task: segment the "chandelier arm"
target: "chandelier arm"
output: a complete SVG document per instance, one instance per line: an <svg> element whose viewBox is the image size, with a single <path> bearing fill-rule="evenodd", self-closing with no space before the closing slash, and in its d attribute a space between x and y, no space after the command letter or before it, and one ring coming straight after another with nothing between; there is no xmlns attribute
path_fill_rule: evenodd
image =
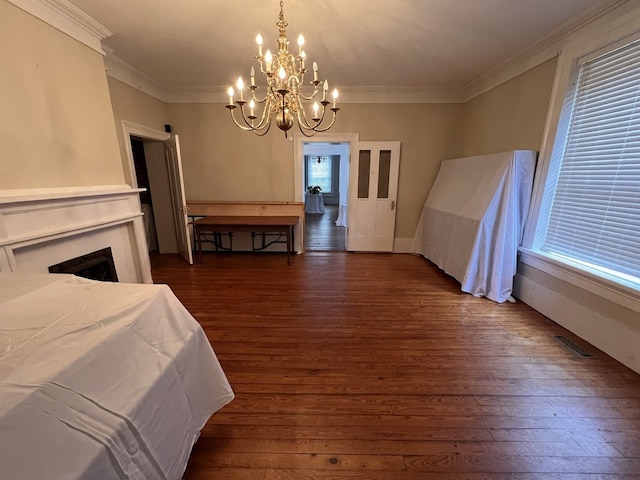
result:
<svg viewBox="0 0 640 480"><path fill-rule="evenodd" d="M229 109L230 111L231 117L234 123L240 128L245 131L249 131L256 130L250 126L249 127L241 125L236 119L234 113L233 109Z"/></svg>
<svg viewBox="0 0 640 480"><path fill-rule="evenodd" d="M271 123L271 117L264 112L260 122L256 125L253 125L248 122L241 107L241 113L246 126L239 123L235 117L234 112L235 108L230 108L231 117L235 124L240 128L245 131L252 131L260 136L264 135L269 131ZM264 133L260 134L256 132L264 130Z"/></svg>
<svg viewBox="0 0 640 480"><path fill-rule="evenodd" d="M314 131L319 132L324 132L330 129L333 125L335 121L336 117L336 112L340 109L333 107L335 108L331 108L331 109L333 113L331 121L329 125L323 128L314 128Z"/></svg>
<svg viewBox="0 0 640 480"><path fill-rule="evenodd" d="M260 137L265 135L269 132L271 124L270 118L268 122L265 126L267 128L257 129L258 128L253 129L253 133L258 136L260 136Z"/></svg>
<svg viewBox="0 0 640 480"><path fill-rule="evenodd" d="M248 122L244 112L244 108L241 108L241 112L244 120L247 125L253 130L260 130L264 129L271 120L269 113L269 102L267 102L263 108L262 114L260 120L257 125L253 123Z"/></svg>
<svg viewBox="0 0 640 480"><path fill-rule="evenodd" d="M259 104L265 103L265 102L269 96L267 92L264 97L261 99L258 98L255 93L255 90L257 90L257 88L252 90L252 98L254 101L255 102Z"/></svg>
<svg viewBox="0 0 640 480"><path fill-rule="evenodd" d="M298 95L302 98L309 101L314 100L315 100L316 95L318 92L317 85L314 89L313 93L309 96L307 96L303 93L301 89L299 89L299 91Z"/></svg>
<svg viewBox="0 0 640 480"><path fill-rule="evenodd" d="M329 129L335 119L335 112L340 109L336 109L334 112L334 118L330 126L323 130L318 129L323 122L325 118L327 104L328 106L330 102L324 101L320 103L322 109L321 116L317 119L312 119L314 124L310 124L306 116L306 111L301 108L302 112L302 117L300 117L300 111L298 111L298 122L302 124L304 128L311 130L318 131L325 131ZM301 105L299 98L297 101ZM331 109L332 111L335 107Z"/></svg>
<svg viewBox="0 0 640 480"><path fill-rule="evenodd" d="M298 127L301 133L306 137L312 137L315 135L316 131L312 129L303 129L303 125L298 122ZM307 133L308 131L312 133Z"/></svg>
<svg viewBox="0 0 640 480"><path fill-rule="evenodd" d="M322 113L321 117L317 120L313 120L313 125L309 122L306 115L306 110L302 106L298 98L298 102L300 106L297 116L298 118L298 123L304 128L310 130L315 130L322 122L324 118L325 114L325 105L322 106Z"/></svg>
<svg viewBox="0 0 640 480"><path fill-rule="evenodd" d="M289 79L290 83L295 84L297 88L297 95L306 100L313 100L318 92L318 86L320 82L311 82L314 86L314 91L310 96L306 96L302 89L303 82L302 84L302 79L298 79L294 74Z"/></svg>
<svg viewBox="0 0 640 480"><path fill-rule="evenodd" d="M270 107L270 102L268 101L263 108L263 110L262 115L258 124L256 128L259 129L263 129L266 127L264 126L270 127L271 120Z"/></svg>

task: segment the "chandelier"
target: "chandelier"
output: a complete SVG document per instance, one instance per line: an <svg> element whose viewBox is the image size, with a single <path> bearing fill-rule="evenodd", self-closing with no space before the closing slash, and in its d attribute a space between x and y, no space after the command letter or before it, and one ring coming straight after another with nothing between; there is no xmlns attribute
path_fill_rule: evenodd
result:
<svg viewBox="0 0 640 480"><path fill-rule="evenodd" d="M328 81L321 82L318 78L318 67L315 61L312 65L313 79L306 87L305 95L304 77L308 70L305 65L307 55L303 49L304 39L302 33L298 38L298 55L289 54L286 32L287 23L284 18L283 0L280 0L280 13L276 24L279 30L278 45L278 53L274 55L268 49L263 56L262 45L262 38L259 33L256 38L258 53L255 57L259 63L260 73L266 78L266 92L261 99L257 92L259 88L256 84L255 69L251 66L249 91L245 100L245 84L241 76L236 84L238 98L234 99L235 92L233 86L228 89L229 102L226 106L235 124L245 131L251 131L260 136L264 135L269 131L273 117L276 124L286 135L296 122L300 131L307 137L313 136L316 132L326 132L334 123L337 111L336 102L339 93L335 88L332 93L332 103L328 99ZM330 104L331 120L325 121L325 115ZM236 109L240 111L240 122L236 117ZM319 90L322 90L322 100L314 100L320 97Z"/></svg>

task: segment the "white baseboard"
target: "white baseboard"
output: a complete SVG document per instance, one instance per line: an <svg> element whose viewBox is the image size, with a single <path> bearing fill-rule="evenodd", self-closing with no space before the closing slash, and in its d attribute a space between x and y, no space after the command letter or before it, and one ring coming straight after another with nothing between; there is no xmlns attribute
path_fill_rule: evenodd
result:
<svg viewBox="0 0 640 480"><path fill-rule="evenodd" d="M514 296L560 325L604 352L636 372L640 374L640 332L612 318L606 317L528 278L518 274L514 280Z"/></svg>

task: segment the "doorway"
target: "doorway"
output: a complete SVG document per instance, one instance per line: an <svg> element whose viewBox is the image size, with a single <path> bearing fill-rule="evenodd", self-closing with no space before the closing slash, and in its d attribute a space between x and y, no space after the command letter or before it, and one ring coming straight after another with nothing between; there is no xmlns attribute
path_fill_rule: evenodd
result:
<svg viewBox="0 0 640 480"><path fill-rule="evenodd" d="M310 139L298 133L294 138L296 143L294 169L296 181L295 186L296 201L305 202L305 251L346 251L349 174L349 169L352 151L358 140L358 134L319 134ZM306 189L310 186L320 186L319 198L309 197Z"/></svg>
<svg viewBox="0 0 640 480"><path fill-rule="evenodd" d="M178 253L177 232L173 204L171 196L171 182L165 155L165 141L172 137L168 133L128 122L123 121L123 130L129 162L125 169L128 184L133 188L144 188L148 190L140 193L141 208L144 214L145 230L149 251L156 251L160 253Z"/></svg>
<svg viewBox="0 0 640 480"><path fill-rule="evenodd" d="M349 158L349 143L339 143L315 142L304 144L303 151L304 184L307 190L305 194L305 251L346 251L346 220Z"/></svg>

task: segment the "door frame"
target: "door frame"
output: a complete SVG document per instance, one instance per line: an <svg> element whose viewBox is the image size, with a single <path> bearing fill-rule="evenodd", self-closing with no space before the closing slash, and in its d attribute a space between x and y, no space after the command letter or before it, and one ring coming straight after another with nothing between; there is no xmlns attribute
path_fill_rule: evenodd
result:
<svg viewBox="0 0 640 480"><path fill-rule="evenodd" d="M359 141L359 133L348 133L344 134L336 133L321 133L317 134L312 137L307 137L300 133L294 133L294 140L294 197L296 202L304 202L305 189L304 182L304 143L349 143L350 158L354 158L357 153L357 145Z"/></svg>
<svg viewBox="0 0 640 480"><path fill-rule="evenodd" d="M131 144L131 136L144 140L145 144L145 153L147 153L147 146L158 147L162 152L158 151L154 158L161 159L165 166L167 162L164 150L164 142L171 138L171 134L167 132L124 120L122 120L123 143L126 154L126 161L123 159L123 167L126 183L133 188L138 188L135 166ZM158 241L161 253L177 253L177 235L173 212L163 208L161 212L155 211L153 216L163 215L170 221L164 226L165 252L162 251L161 232L157 231L159 236ZM170 184L171 180L168 176L166 185L168 193L176 187ZM146 164L153 169L154 162ZM168 195L166 198L167 204L171 202ZM158 227L157 221L155 226Z"/></svg>
<svg viewBox="0 0 640 480"><path fill-rule="evenodd" d="M307 137L300 133L293 134L294 148L293 168L294 176L294 198L296 202L304 202L306 190L305 182L304 147L304 143L340 143L349 145L349 176L352 175L351 167L352 163L351 161L358 152L359 133L319 133L311 137ZM350 217L347 213L347 226L345 230L345 250L347 250L347 235L350 223ZM348 181L346 194L347 202L347 212L349 209L349 183Z"/></svg>
<svg viewBox="0 0 640 480"><path fill-rule="evenodd" d="M132 149L131 144L131 136L139 137L145 139L163 142L169 139L171 135L166 132L127 121L123 119L122 124L125 151L126 149L126 157L128 161L124 166L125 182L133 188L138 188Z"/></svg>

